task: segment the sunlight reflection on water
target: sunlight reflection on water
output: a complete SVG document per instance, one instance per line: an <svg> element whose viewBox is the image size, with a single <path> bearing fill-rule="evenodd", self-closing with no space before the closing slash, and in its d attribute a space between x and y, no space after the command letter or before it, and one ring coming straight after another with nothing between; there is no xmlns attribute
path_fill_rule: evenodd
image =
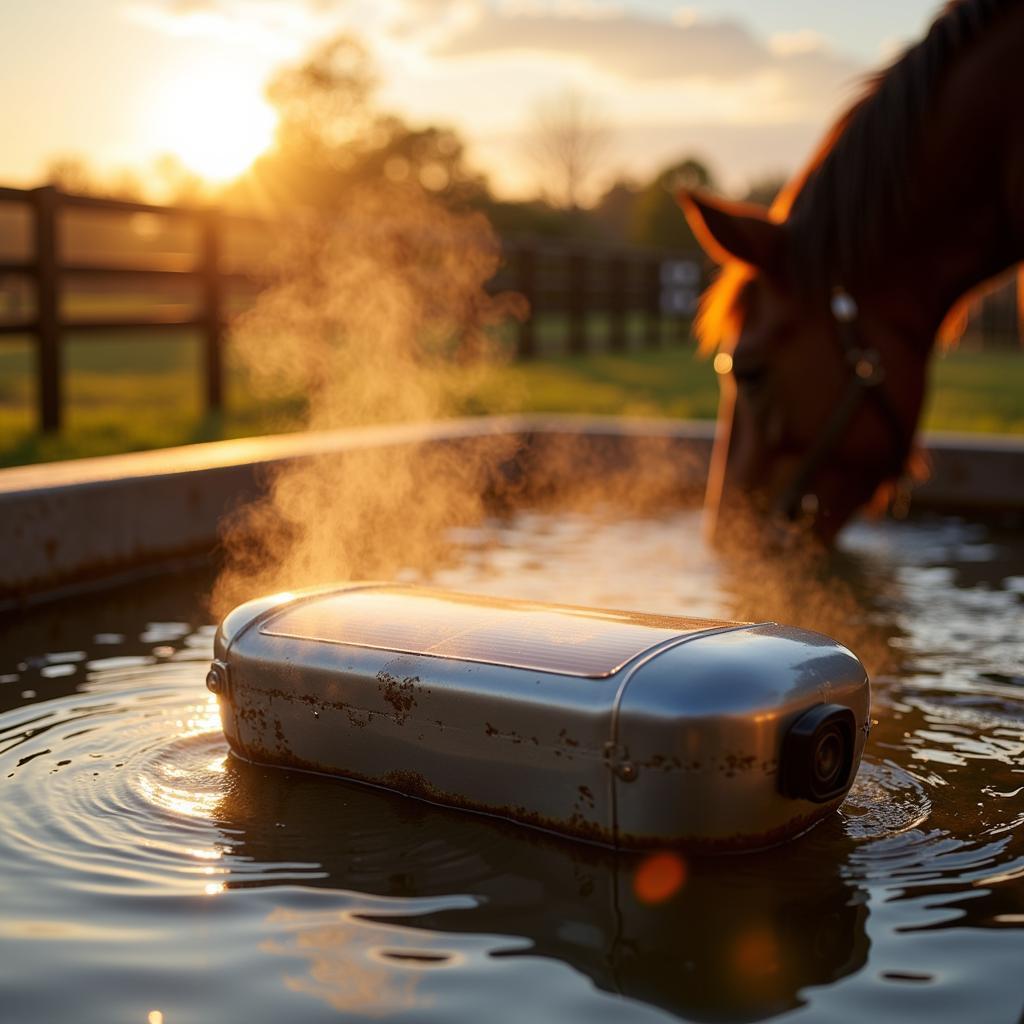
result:
<svg viewBox="0 0 1024 1024"><path fill-rule="evenodd" d="M760 1019L801 1008L812 1019L962 1020L964 1006L990 1008L993 1020L1015 1018L1024 995L1018 964L1024 921L1024 671L1020 648L1024 548L974 525L946 522L856 527L849 535L842 578L853 581L838 619L817 597L804 606L799 625L847 626L876 656L872 733L863 768L841 813L784 849L708 862L668 855L624 856L323 778L252 768L227 757L214 701L202 686L213 639L192 594L170 596L162 585L124 602L67 610L58 626L42 612L29 619L0 650L0 780L5 784L0 837L0 971L11 1020L214 1019L311 1020L414 1014L418 1021ZM699 543L695 512L675 511L646 519L528 513L456 532L451 561L428 574L434 584L511 596L709 616L728 615L751 594ZM792 611L793 588L764 589L762 600Z"/></svg>

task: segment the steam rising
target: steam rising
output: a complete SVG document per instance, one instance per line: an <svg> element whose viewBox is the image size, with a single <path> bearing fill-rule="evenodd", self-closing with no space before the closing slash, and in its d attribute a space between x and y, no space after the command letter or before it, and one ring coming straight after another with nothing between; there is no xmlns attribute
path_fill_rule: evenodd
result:
<svg viewBox="0 0 1024 1024"><path fill-rule="evenodd" d="M307 426L313 430L388 422L435 419L451 414L460 390L472 385L473 372L500 357L492 329L521 306L515 296L490 296L485 289L500 260L499 245L483 217L452 212L418 189L376 185L353 193L336 219L298 221L289 227L275 256L274 281L237 325L232 338L233 350L261 395L302 392L308 400ZM364 447L343 457L325 456L286 465L269 479L266 497L242 510L229 522L224 538L226 564L211 601L216 615L257 594L356 577L387 576L402 566L425 561L439 548L442 527L478 517L486 478L514 442L497 440L471 449L450 445Z"/></svg>
<svg viewBox="0 0 1024 1024"><path fill-rule="evenodd" d="M861 560L840 553L823 551L806 537L801 545L795 545L780 555L767 554L752 544L745 558L735 549L725 564L724 584L733 618L748 621L774 621L824 633L849 647L861 660L872 678L895 670L897 661L889 639L897 627L887 614L882 597L885 587L893 584L880 564L865 566Z"/></svg>
<svg viewBox="0 0 1024 1024"><path fill-rule="evenodd" d="M498 267L501 252L488 224L479 216L454 213L418 189L388 185L354 193L335 221L296 221L285 233L275 257L274 281L232 334L233 350L261 395L301 392L308 397L307 427L318 429L445 418L456 410L461 395L501 356L493 328L523 310L518 296L491 296L484 287ZM240 602L261 594L353 578L389 578L410 566L427 567L445 551L446 528L479 521L498 484L506 497L562 512L572 509L591 515L656 514L683 499L696 500L704 485L701 459L659 431L644 427L614 447L574 431L523 452L515 437L406 444L371 436L350 451L298 461L274 470L263 498L237 512L224 531L225 567L212 593L212 610L218 617ZM751 522L733 531L726 552L704 552L718 563L732 618L756 621L769 619L821 630L850 645L875 672L892 663L886 633L850 566L839 566L799 538L774 557L764 550L763 523ZM571 600L581 581L552 580L550 600ZM515 453L522 473L517 479L495 471ZM678 544L698 549L704 544L699 534L678 537ZM594 554L614 562L614 551Z"/></svg>

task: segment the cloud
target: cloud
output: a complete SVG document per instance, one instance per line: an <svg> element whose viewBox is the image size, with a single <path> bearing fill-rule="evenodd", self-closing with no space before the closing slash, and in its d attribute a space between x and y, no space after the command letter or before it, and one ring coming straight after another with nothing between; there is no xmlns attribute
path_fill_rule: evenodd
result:
<svg viewBox="0 0 1024 1024"><path fill-rule="evenodd" d="M480 11L476 20L435 52L448 57L512 51L530 51L560 57L577 57L624 77L647 79L702 76L730 78L747 74L753 66L763 64L765 54L748 32L732 21L694 22L684 25L631 15L582 17L559 14L530 14L510 15L489 9Z"/></svg>
<svg viewBox="0 0 1024 1024"><path fill-rule="evenodd" d="M538 58L553 68L573 64L641 86L696 82L743 89L756 80L760 95L772 95L775 101L805 112L818 111L864 70L858 62L833 50L820 35L808 29L761 38L735 18L706 18L683 6L667 19L635 12L631 8L604 0L129 0L127 15L171 35L240 39L263 50L293 53L319 38L344 30L355 31L376 47L400 46L406 54L429 54L438 64L452 64L466 58L527 56L535 63Z"/></svg>
<svg viewBox="0 0 1024 1024"><path fill-rule="evenodd" d="M296 50L310 47L319 39L346 28L365 14L367 7L394 8L404 0L343 0L129 0L121 9L126 18L172 37L206 38L245 45L256 45L261 51L294 54Z"/></svg>
<svg viewBox="0 0 1024 1024"><path fill-rule="evenodd" d="M729 85L756 78L773 77L784 92L795 98L802 93L816 99L824 91L833 95L864 69L857 62L830 49L821 37L808 31L764 40L734 19L703 19L688 11L670 20L590 6L572 14L562 7L532 5L525 10L477 4L474 17L466 20L433 50L435 56L450 59L521 53L544 56L556 61L575 60L584 62L594 69L638 83L702 79Z"/></svg>
<svg viewBox="0 0 1024 1024"><path fill-rule="evenodd" d="M824 38L819 32L809 29L795 31L775 33L768 38L768 45L772 52L783 57L794 54L828 51L828 47Z"/></svg>
<svg viewBox="0 0 1024 1024"><path fill-rule="evenodd" d="M175 37L206 37L240 46L269 73L283 61L295 59L316 42L346 29L358 33L376 53L382 75L381 103L416 122L453 124L466 138L494 178L519 191L527 189L530 175L520 159L533 103L569 85L591 96L606 111L620 145L608 164L643 177L658 164L691 150L707 154L735 188L750 176L793 167L851 95L851 87L865 68L812 30L762 36L736 18L713 18L681 5L671 14L644 13L627 0L125 0L124 14Z"/></svg>
<svg viewBox="0 0 1024 1024"><path fill-rule="evenodd" d="M275 3L258 4L247 0L133 0L122 8L123 17L170 37L217 40L250 47L270 55L294 52L296 44L302 45L315 36L316 22L305 9L298 5L291 9L285 4Z"/></svg>

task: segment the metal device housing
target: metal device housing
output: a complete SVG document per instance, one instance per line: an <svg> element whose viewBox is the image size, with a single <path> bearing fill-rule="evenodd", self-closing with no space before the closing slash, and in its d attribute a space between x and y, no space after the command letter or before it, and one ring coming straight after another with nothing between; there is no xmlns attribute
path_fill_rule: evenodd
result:
<svg viewBox="0 0 1024 1024"><path fill-rule="evenodd" d="M652 846L681 843L718 851L771 846L810 827L840 803L857 769L868 728L869 686L863 666L849 650L824 635L770 623L738 623L493 599L393 584L360 584L261 598L231 611L218 630L208 684L218 696L225 735L234 754L251 762L332 774L614 846ZM848 779L824 802L784 795L779 763L787 730L811 708L825 704L849 709L855 723Z"/></svg>

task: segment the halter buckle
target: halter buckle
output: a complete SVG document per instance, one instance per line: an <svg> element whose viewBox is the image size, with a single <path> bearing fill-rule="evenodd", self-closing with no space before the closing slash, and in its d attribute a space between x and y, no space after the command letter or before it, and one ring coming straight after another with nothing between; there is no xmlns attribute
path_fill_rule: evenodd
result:
<svg viewBox="0 0 1024 1024"><path fill-rule="evenodd" d="M830 308L832 315L837 322L844 324L852 323L858 316L859 308L855 299L844 288L838 287L833 290L830 302Z"/></svg>

